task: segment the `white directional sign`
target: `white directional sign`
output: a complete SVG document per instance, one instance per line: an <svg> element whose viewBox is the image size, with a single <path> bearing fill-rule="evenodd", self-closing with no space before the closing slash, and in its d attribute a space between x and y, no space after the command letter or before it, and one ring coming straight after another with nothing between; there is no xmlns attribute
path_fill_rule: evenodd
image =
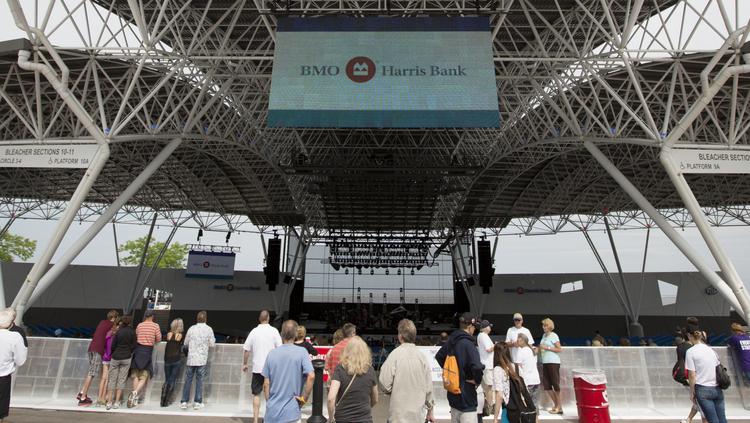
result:
<svg viewBox="0 0 750 423"><path fill-rule="evenodd" d="M10 145L0 146L0 167L31 168L87 168L98 148L97 144L30 144L25 145Z"/></svg>
<svg viewBox="0 0 750 423"><path fill-rule="evenodd" d="M681 173L709 173L732 174L746 174L750 173L750 151L715 150L693 149L675 149L671 151L672 160Z"/></svg>

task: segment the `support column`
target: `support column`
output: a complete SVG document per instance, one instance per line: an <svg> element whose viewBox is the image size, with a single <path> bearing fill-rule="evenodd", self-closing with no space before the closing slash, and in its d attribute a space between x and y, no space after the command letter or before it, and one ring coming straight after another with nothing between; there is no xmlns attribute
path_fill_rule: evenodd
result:
<svg viewBox="0 0 750 423"><path fill-rule="evenodd" d="M28 305L33 304L59 276L102 229L116 214L140 189L181 143L181 138L171 140L130 184L105 210L102 214L70 247L46 273L40 278L35 290L28 301ZM22 316L22 312L18 309L19 321ZM119 264L119 252L118 254L118 266Z"/></svg>
<svg viewBox="0 0 750 423"><path fill-rule="evenodd" d="M4 291L4 279L2 275L2 264L0 261L0 309L2 309L6 308L5 296Z"/></svg>
<svg viewBox="0 0 750 423"><path fill-rule="evenodd" d="M154 214L144 246L140 260L137 273L131 293L124 306L124 315L129 315L134 307L135 300L138 294L138 288L141 274L147 258L148 252L153 235L153 231L158 217L157 213Z"/></svg>
<svg viewBox="0 0 750 423"><path fill-rule="evenodd" d="M695 196L683 175L676 167L671 157L671 148L665 146L660 155L660 160L697 227L710 251L720 268L725 279L743 309L736 309L746 320L750 318L750 296L734 265L725 252L715 235Z"/></svg>
<svg viewBox="0 0 750 423"><path fill-rule="evenodd" d="M49 82L63 101L95 140L99 146L90 164L70 199L69 203L44 251L32 268L21 287L12 305L18 314L18 322L21 323L28 301L35 289L40 278L49 264L80 207L107 161L110 153L108 142L103 133L73 94L68 86L69 70L59 55L41 30L29 26L18 0L9 0L8 4L16 24L20 29L34 34L37 41L43 44L60 70L60 75L56 74L48 63L37 63L29 61L32 52L25 50L18 50L18 66L22 69L41 73Z"/></svg>
<svg viewBox="0 0 750 423"><path fill-rule="evenodd" d="M658 211L599 149L592 141L584 140L584 146L600 164L641 209L648 215L671 241L709 282L713 286L714 286L736 311L741 312L747 322L748 318L733 292L729 287L703 260L698 253L669 223Z"/></svg>

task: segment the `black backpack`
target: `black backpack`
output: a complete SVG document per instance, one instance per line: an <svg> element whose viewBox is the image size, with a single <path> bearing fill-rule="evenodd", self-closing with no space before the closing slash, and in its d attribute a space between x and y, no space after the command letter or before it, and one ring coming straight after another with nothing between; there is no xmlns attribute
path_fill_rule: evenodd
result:
<svg viewBox="0 0 750 423"><path fill-rule="evenodd" d="M537 418L537 410L532 398L526 387L525 383L521 377L517 379L509 378L510 385L509 396L509 401L506 407L508 418L510 423L535 423Z"/></svg>

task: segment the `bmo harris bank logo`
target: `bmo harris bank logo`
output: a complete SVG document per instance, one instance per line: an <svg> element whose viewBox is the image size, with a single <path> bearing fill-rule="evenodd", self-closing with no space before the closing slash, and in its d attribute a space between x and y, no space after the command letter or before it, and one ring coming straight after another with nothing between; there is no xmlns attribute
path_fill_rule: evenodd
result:
<svg viewBox="0 0 750 423"><path fill-rule="evenodd" d="M370 58L363 56L359 56L351 59L346 66L346 74L348 78L354 82L359 83L367 82L375 76L376 70L376 65Z"/></svg>
<svg viewBox="0 0 750 423"><path fill-rule="evenodd" d="M462 65L446 65L433 64L425 66L413 65L405 67L391 64L380 64L380 69L370 57L358 56L350 59L345 66L344 73L350 80L356 83L365 83L372 80L378 72L383 78L424 77L468 77L468 69ZM338 65L323 64L325 65L300 65L300 76L315 77L338 77L342 72Z"/></svg>
<svg viewBox="0 0 750 423"><path fill-rule="evenodd" d="M345 67L345 74L350 80L356 83L364 83L369 81L376 75L377 67L372 59L364 56L358 56L349 60ZM339 66L333 65L301 65L300 76L338 76L341 72Z"/></svg>

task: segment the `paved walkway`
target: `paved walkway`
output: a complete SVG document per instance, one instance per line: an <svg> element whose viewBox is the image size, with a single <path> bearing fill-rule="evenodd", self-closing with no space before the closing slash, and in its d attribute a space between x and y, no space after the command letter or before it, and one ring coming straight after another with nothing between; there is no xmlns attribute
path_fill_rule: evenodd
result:
<svg viewBox="0 0 750 423"><path fill-rule="evenodd" d="M87 423L99 423L103 421L110 423L154 423L157 418L159 423L251 423L252 419L244 413L236 416L212 416L203 410L194 413L190 412L162 412L151 410L132 410L124 409L105 412L100 409L76 409L75 411L47 409L33 409L11 408L11 416L3 423L53 423L64 422ZM666 410L664 415L646 413L645 410L632 410L632 414L612 414L612 420L623 422L644 422L663 423L680 421L676 417L678 410ZM542 411L539 419L551 423L578 423L577 415L573 414L563 417L550 415ZM750 412L743 410L732 410L728 413L728 420L732 423L750 423ZM373 409L373 423L386 423L387 408L384 403L380 403ZM439 419L440 423L448 423L450 419ZM492 422L488 417L484 422Z"/></svg>

